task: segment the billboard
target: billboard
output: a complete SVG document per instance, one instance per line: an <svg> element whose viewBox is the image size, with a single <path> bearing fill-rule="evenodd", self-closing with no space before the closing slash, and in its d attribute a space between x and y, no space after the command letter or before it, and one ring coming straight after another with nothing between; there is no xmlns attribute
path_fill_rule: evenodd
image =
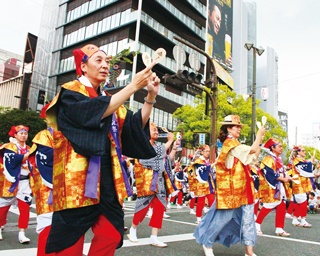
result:
<svg viewBox="0 0 320 256"><path fill-rule="evenodd" d="M279 121L279 123L283 130L288 133L288 113L282 111L278 111Z"/></svg>
<svg viewBox="0 0 320 256"><path fill-rule="evenodd" d="M233 8L233 0L209 0L207 26L207 51L208 55L212 57L223 66L227 68L232 68L232 42Z"/></svg>

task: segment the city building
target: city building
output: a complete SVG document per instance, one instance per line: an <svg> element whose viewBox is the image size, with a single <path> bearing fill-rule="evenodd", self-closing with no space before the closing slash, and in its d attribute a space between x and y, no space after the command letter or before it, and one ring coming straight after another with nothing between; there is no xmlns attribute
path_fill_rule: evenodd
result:
<svg viewBox="0 0 320 256"><path fill-rule="evenodd" d="M4 81L22 74L21 73L22 63L23 56L7 51L3 49L0 49L0 82Z"/></svg>
<svg viewBox="0 0 320 256"><path fill-rule="evenodd" d="M49 9L57 13L55 25L54 42L50 42L49 48L47 39L42 41L41 32L39 38L33 78L38 88L32 88L31 95L35 98L38 90L45 90L47 99L51 100L62 84L76 78L73 57L73 50L89 43L96 44L110 55L114 55L129 46L132 51L147 52L152 56L155 50L163 47L167 53L166 58L152 69L160 78L167 74L173 74L177 72L177 64L174 58L172 50L179 42L174 39L175 36L189 42L201 50L205 50L206 42L206 31L207 11L206 0L171 1L163 0L135 1L99 0L83 1L60 1L58 8L53 6L52 1L48 1ZM162 84L151 120L155 120L158 126L164 126L171 130L175 130L176 125L171 114L179 107L186 104L194 105L194 97L197 92L191 91L186 87L177 86L170 84ZM111 93L115 93L128 83L134 74L145 67L140 54L133 59L133 64L124 64L121 76L113 88L107 89ZM141 89L129 100L129 108L135 111L142 106L146 91ZM43 84L45 74L42 70L44 49L51 48L52 56L47 56L50 63L47 83ZM200 61L199 73L204 75L205 56L197 56ZM193 55L194 51L184 45L180 44L188 57ZM182 69L192 70L189 59L184 63L180 63ZM44 14L45 23L49 22ZM51 29L46 31L50 33Z"/></svg>
<svg viewBox="0 0 320 256"><path fill-rule="evenodd" d="M9 58L4 62L0 64L0 82L2 82L14 77L18 76L20 72L21 66L18 59L13 58Z"/></svg>
<svg viewBox="0 0 320 256"><path fill-rule="evenodd" d="M257 61L257 91L256 98L260 100L260 104L259 107L274 117L279 120L278 117L279 96L278 95L278 57L274 49L270 47L266 47L265 51L262 55L258 57L259 61Z"/></svg>

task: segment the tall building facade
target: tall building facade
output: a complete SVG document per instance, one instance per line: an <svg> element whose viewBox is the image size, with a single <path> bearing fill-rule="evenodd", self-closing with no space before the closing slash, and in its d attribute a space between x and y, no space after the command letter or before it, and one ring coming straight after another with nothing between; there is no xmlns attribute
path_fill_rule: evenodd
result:
<svg viewBox="0 0 320 256"><path fill-rule="evenodd" d="M255 97L261 101L259 107L274 117L279 120L278 113L279 100L278 89L278 57L276 53L273 48L267 46L265 52L260 56L256 58L259 59L259 63L257 60L257 97ZM269 95L264 95L262 94L266 93ZM265 96L268 98L264 100Z"/></svg>
<svg viewBox="0 0 320 256"><path fill-rule="evenodd" d="M46 51L40 49L51 49L51 56L47 58L50 63L47 67L49 71L47 82L43 71L38 71L33 77L39 85L39 90L45 88L47 100L51 100L62 84L76 78L73 56L73 50L89 43L96 44L108 54L113 55L129 47L134 51L138 50L140 53L147 52L152 56L155 50L159 48L164 48L167 54L164 60L152 69L160 78L167 74L174 74L177 70L172 50L176 44L181 44L188 58L181 68L192 71L188 57L194 53L192 49L178 42L175 37L191 42L194 46L204 51L206 46L207 0L170 1L166 0L94 0L60 1L60 6L50 6L54 2L49 0L50 9L56 15L55 30L50 42L41 42L41 31L38 42L38 47L35 64L35 70L37 71L44 59L40 54L44 55ZM152 119L156 121L158 125L174 130L176 125L171 114L179 107L186 104L194 105L195 94L184 87L177 87L171 84L162 84L153 113ZM110 88L110 93L115 93L128 83L134 74L145 67L140 54L133 59L133 64L125 64L121 74L114 88ZM135 111L142 106L146 90L140 90L130 100L130 108ZM206 61L204 56L199 56L200 64L199 73L204 74ZM52 34L52 20L46 35Z"/></svg>
<svg viewBox="0 0 320 256"><path fill-rule="evenodd" d="M252 94L253 76L253 50L249 51L245 49L245 43L253 43L255 47L258 47L257 42L257 5L255 1L247 0L241 0L239 1L234 1L234 18L233 27L234 35L233 50L234 54L233 55L234 71L232 75L234 79L234 91L238 94L243 95L245 94L250 95ZM258 57L255 62L257 63L260 61Z"/></svg>

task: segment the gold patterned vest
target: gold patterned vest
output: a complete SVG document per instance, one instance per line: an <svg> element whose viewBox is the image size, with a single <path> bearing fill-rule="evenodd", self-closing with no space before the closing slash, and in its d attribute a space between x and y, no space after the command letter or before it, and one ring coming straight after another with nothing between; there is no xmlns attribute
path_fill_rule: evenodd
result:
<svg viewBox="0 0 320 256"><path fill-rule="evenodd" d="M243 165L239 159L235 158L233 165L231 169L227 169L226 164L226 159L228 154L230 150L241 144L237 141L239 140L227 138L223 144L222 150L218 158L216 166L216 203L217 209L232 209L237 208L243 205L252 204L254 200L254 186L251 175L250 171L250 167Z"/></svg>
<svg viewBox="0 0 320 256"><path fill-rule="evenodd" d="M311 181L309 177L305 177L301 176L299 172L297 171L296 166L299 162L305 162L306 160L302 158L297 157L295 158L294 158L292 166L292 176L297 175L299 176L300 184L295 184L297 183L292 182L292 193L295 194L300 194L307 193L311 191L312 191L312 185Z"/></svg>
<svg viewBox="0 0 320 256"><path fill-rule="evenodd" d="M205 165L205 160L200 157L193 162L192 166L193 176L190 180L193 188L195 190L190 190L193 191L195 196L198 197L209 195L211 193L210 188L209 182L211 183L211 187L213 188L215 187L214 185L213 178L210 172L210 175L209 173L210 178L206 183L202 183L197 180L196 177L196 166L194 165L198 164Z"/></svg>
<svg viewBox="0 0 320 256"><path fill-rule="evenodd" d="M4 165L2 164L1 163L0 170L0 197L13 197L17 195L18 187L19 186L16 187L12 193L8 191L10 187L11 187L13 183L12 183L6 179L4 174L3 173L4 169ZM12 151L17 154L18 154L18 150L16 145L15 144L10 142L11 143L7 143L1 146L1 149L5 149L4 148ZM33 184L33 180L31 175L28 167L25 168L28 168L28 169L30 180L30 185L32 188ZM28 147L27 145L28 150L30 149L29 145ZM1 156L2 158L4 157L2 156Z"/></svg>
<svg viewBox="0 0 320 256"><path fill-rule="evenodd" d="M259 178L260 183L259 192L261 199L263 203L271 203L280 201L280 192L278 198L274 198L274 197L276 193L276 189L273 189L270 185L269 187L268 183L262 173L260 173ZM261 170L266 166L267 166L273 170L275 173L276 171L276 163L273 157L269 155L267 155L262 161L261 166Z"/></svg>
<svg viewBox="0 0 320 256"><path fill-rule="evenodd" d="M152 169L144 167L139 161L138 159L135 159L134 168L135 179L136 183L137 195L138 197L154 195L158 192L158 182L156 185L156 189L155 191L151 191L153 175L154 175L154 171ZM165 183L166 195L169 196L175 190L170 179L170 178L165 170L164 170L163 174Z"/></svg>
<svg viewBox="0 0 320 256"><path fill-rule="evenodd" d="M48 213L53 211L53 209L52 205L48 205L48 201L51 189L43 183L40 173L35 163L34 162L34 166L33 175L34 181L33 192L35 197L36 209L37 215ZM36 144L38 144L46 146L53 148L53 138L51 134L48 130L42 130L36 135L32 141L35 145L31 148L35 150Z"/></svg>
<svg viewBox="0 0 320 256"><path fill-rule="evenodd" d="M97 186L97 199L84 196L86 179L89 161L90 159L75 152L71 145L71 144L58 128L56 122L56 111L55 107L60 95L58 93L51 103L47 111L48 120L50 125L54 128L54 158L53 181L53 207L55 211L72 208L78 208L93 205L99 203L100 199L100 177ZM126 197L128 197L121 169L119 158L118 158L115 146L115 142L109 133L109 138L111 142L111 147L112 169L115 187L119 203L122 205ZM80 93L88 97L89 97L89 93L84 85L77 80L64 84L62 88ZM115 113L119 129L119 134L121 134L122 128L127 111L124 106L121 106Z"/></svg>

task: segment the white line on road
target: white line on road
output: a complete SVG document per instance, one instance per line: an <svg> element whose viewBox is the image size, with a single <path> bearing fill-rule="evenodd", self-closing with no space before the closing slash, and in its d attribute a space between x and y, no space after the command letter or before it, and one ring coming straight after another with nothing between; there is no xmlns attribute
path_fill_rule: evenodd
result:
<svg viewBox="0 0 320 256"><path fill-rule="evenodd" d="M26 249L21 249L5 250L1 250L1 255L12 256L36 255L36 248L30 248ZM194 233L188 233L184 234L174 235L163 236L159 237L160 240L164 242L177 242L181 241L192 240L194 239L193 234ZM141 238L137 243L133 243L127 239L126 234L124 242L123 247L129 247L138 246L149 245L150 243L150 238ZM266 237L276 239L280 239L297 242L302 243L312 244L316 245L320 245L320 242L316 242L312 241L298 239L288 238L281 237L268 235L263 235L260 237ZM90 245L90 243L85 243L83 253L86 254L88 253Z"/></svg>

